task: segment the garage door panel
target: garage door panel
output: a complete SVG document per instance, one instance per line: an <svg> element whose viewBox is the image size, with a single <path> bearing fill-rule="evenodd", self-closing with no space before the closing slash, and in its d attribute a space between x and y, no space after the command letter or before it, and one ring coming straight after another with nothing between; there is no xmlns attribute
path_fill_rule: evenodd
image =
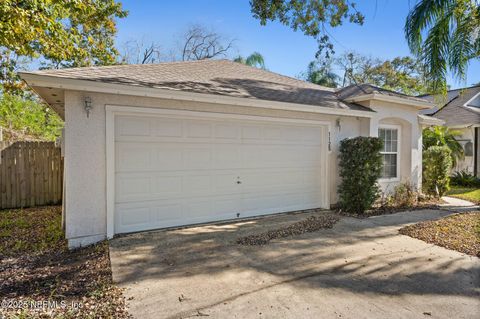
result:
<svg viewBox="0 0 480 319"><path fill-rule="evenodd" d="M117 124L115 128L115 134L117 139L124 136L136 137L140 137L151 136L151 119L143 117L119 117L117 120Z"/></svg>
<svg viewBox="0 0 480 319"><path fill-rule="evenodd" d="M305 187L306 182L303 169L295 169L275 170L257 170L259 169L244 171L241 173L242 189L244 191L253 190L257 190L260 188L269 189L277 187L281 187L289 189L293 187Z"/></svg>
<svg viewBox="0 0 480 319"><path fill-rule="evenodd" d="M201 196L186 199L182 198L174 200L166 200L160 201L156 200L127 203L120 203L116 205L116 225L115 227L117 232L125 232L185 225L196 223L232 218L238 213L239 199L237 196L217 196L207 197Z"/></svg>
<svg viewBox="0 0 480 319"><path fill-rule="evenodd" d="M239 186L237 183L238 177L238 171L234 172L222 172L215 174L214 179L214 188L213 190L215 194L238 194Z"/></svg>
<svg viewBox="0 0 480 319"><path fill-rule="evenodd" d="M175 199L189 197L219 195L238 194L237 176L237 172L231 172L205 171L203 175L193 171L178 171L159 173L152 173L148 172L142 173L116 173L117 186L115 190L116 202L120 203L136 201L162 199ZM172 175L175 173L179 175Z"/></svg>
<svg viewBox="0 0 480 319"><path fill-rule="evenodd" d="M305 207L306 203L304 203L304 197L302 193L277 193L273 194L259 194L244 199L243 214L249 216L260 214L270 214L272 213L289 211L297 209L299 207Z"/></svg>
<svg viewBox="0 0 480 319"><path fill-rule="evenodd" d="M174 137L179 138L183 137L183 123L181 119L176 119L154 118L154 127L153 132L155 137L165 137L170 138Z"/></svg>
<svg viewBox="0 0 480 319"><path fill-rule="evenodd" d="M286 145L279 146L251 145L246 146L242 146L242 159L246 167L266 167L264 168L273 167L304 167L307 165L308 167L317 166L321 160L321 153L317 147Z"/></svg>
<svg viewBox="0 0 480 319"><path fill-rule="evenodd" d="M232 145L215 145L213 155L213 167L219 169L223 169L242 168L241 152L241 148L237 145Z"/></svg>
<svg viewBox="0 0 480 319"><path fill-rule="evenodd" d="M323 206L322 165L325 130L322 126L271 122L182 118L165 116L120 116L115 123L115 232L119 233L213 221L241 217L282 212Z"/></svg>
<svg viewBox="0 0 480 319"><path fill-rule="evenodd" d="M214 125L214 135L215 139L232 141L239 140L240 136L240 126L238 123L220 124L218 123Z"/></svg>
<svg viewBox="0 0 480 319"><path fill-rule="evenodd" d="M130 229L138 229L135 227L139 227L143 228L150 223L152 219L150 207L141 205L143 206L124 207L120 206L116 206L117 223L117 227L120 231Z"/></svg>
<svg viewBox="0 0 480 319"><path fill-rule="evenodd" d="M193 196L203 196L201 195L207 196L211 194L213 186L212 175L208 174L204 175L184 176L183 181L184 181L183 194L190 194Z"/></svg>
<svg viewBox="0 0 480 319"><path fill-rule="evenodd" d="M145 169L149 169L152 165L150 164L154 161L153 156L153 152L154 150L145 145L127 144L116 144L116 167L117 171L138 170L139 167Z"/></svg>
<svg viewBox="0 0 480 319"><path fill-rule="evenodd" d="M213 157L211 148L206 146L202 147L195 148L190 146L184 150L184 165L183 169L195 170L202 169L212 169L212 161Z"/></svg>
<svg viewBox="0 0 480 319"><path fill-rule="evenodd" d="M195 120L197 121L185 121L186 135L187 138L210 138L212 135L212 129L213 123L209 121Z"/></svg>
<svg viewBox="0 0 480 319"><path fill-rule="evenodd" d="M116 195L117 200L120 202L130 199L135 199L144 198L152 193L151 176L143 174L117 174L116 177L117 180Z"/></svg>
<svg viewBox="0 0 480 319"><path fill-rule="evenodd" d="M128 232L145 230L173 226L177 221L182 212L182 206L177 203L168 203L149 202L145 203L134 203L119 205L117 205L116 210L117 219L115 228L117 232Z"/></svg>

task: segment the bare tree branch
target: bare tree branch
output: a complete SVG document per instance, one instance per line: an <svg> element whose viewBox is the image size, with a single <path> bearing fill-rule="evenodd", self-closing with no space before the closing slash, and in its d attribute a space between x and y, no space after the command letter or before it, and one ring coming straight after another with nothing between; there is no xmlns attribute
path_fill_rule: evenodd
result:
<svg viewBox="0 0 480 319"><path fill-rule="evenodd" d="M162 58L160 46L153 42L149 44L145 44L144 39L138 40L139 39L125 42L123 51L121 55L121 62L129 64L149 64L161 62Z"/></svg>
<svg viewBox="0 0 480 319"><path fill-rule="evenodd" d="M225 57L232 48L235 40L233 39L227 39L218 33L214 31L209 30L205 27L200 25L191 25L184 35L184 40L181 51L181 58L183 61L194 60L211 59L217 57Z"/></svg>

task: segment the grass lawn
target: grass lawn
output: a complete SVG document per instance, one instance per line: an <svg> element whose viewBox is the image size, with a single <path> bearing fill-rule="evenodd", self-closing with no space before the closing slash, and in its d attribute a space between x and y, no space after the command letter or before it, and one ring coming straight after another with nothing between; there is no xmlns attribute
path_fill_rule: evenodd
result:
<svg viewBox="0 0 480 319"><path fill-rule="evenodd" d="M447 196L455 197L458 198L473 202L473 203L480 204L480 188L468 188L464 187L452 186L451 190L447 193Z"/></svg>
<svg viewBox="0 0 480 319"><path fill-rule="evenodd" d="M453 215L434 221L426 221L404 227L400 229L400 233L412 237L440 246L474 256L480 257L480 211L475 212L461 213Z"/></svg>
<svg viewBox="0 0 480 319"><path fill-rule="evenodd" d="M61 206L11 210L0 210L0 296L2 296L2 305L0 309L0 317L11 318L129 318L122 290L113 284L107 242L72 251L68 251L61 227Z"/></svg>

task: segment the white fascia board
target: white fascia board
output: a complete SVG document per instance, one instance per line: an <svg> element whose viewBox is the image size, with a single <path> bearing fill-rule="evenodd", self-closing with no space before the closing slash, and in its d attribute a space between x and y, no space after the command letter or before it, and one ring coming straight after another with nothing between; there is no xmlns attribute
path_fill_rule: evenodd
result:
<svg viewBox="0 0 480 319"><path fill-rule="evenodd" d="M479 92L476 94L465 103L464 104L463 106L468 107L470 107L469 104L480 95L480 92Z"/></svg>
<svg viewBox="0 0 480 319"><path fill-rule="evenodd" d="M190 101L252 107L281 110L304 112L325 114L330 115L349 116L367 118L371 118L376 113L373 111L364 111L344 109L336 109L325 107L300 104L256 99L233 97L211 94L195 93L173 90L118 84L107 83L84 80L62 78L25 72L19 72L21 78L26 81L29 86L38 87L56 88L68 90L94 92L158 98Z"/></svg>
<svg viewBox="0 0 480 319"><path fill-rule="evenodd" d="M463 106L469 110L474 111L472 112L480 113L480 109L479 107L471 106Z"/></svg>
<svg viewBox="0 0 480 319"><path fill-rule="evenodd" d="M441 126L445 124L445 122L444 120L432 117L419 114L417 116L419 124L427 126Z"/></svg>
<svg viewBox="0 0 480 319"><path fill-rule="evenodd" d="M459 125L454 125L448 126L449 128L454 129L460 129L471 128L480 127L480 124L461 124Z"/></svg>
<svg viewBox="0 0 480 319"><path fill-rule="evenodd" d="M410 99L387 95L373 93L367 94L354 97L345 100L351 102L358 102L362 101L375 100L388 102L406 105L415 107L418 109L430 109L436 106L432 103L427 101L424 102L420 101L415 101Z"/></svg>

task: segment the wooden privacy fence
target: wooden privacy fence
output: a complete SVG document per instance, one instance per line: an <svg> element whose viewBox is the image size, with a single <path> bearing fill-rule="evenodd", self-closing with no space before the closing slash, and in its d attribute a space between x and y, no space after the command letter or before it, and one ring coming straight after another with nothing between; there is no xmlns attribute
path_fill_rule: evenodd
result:
<svg viewBox="0 0 480 319"><path fill-rule="evenodd" d="M62 199L63 165L60 148L55 146L55 142L16 142L0 151L1 160L0 163L0 209L28 207L61 203Z"/></svg>

